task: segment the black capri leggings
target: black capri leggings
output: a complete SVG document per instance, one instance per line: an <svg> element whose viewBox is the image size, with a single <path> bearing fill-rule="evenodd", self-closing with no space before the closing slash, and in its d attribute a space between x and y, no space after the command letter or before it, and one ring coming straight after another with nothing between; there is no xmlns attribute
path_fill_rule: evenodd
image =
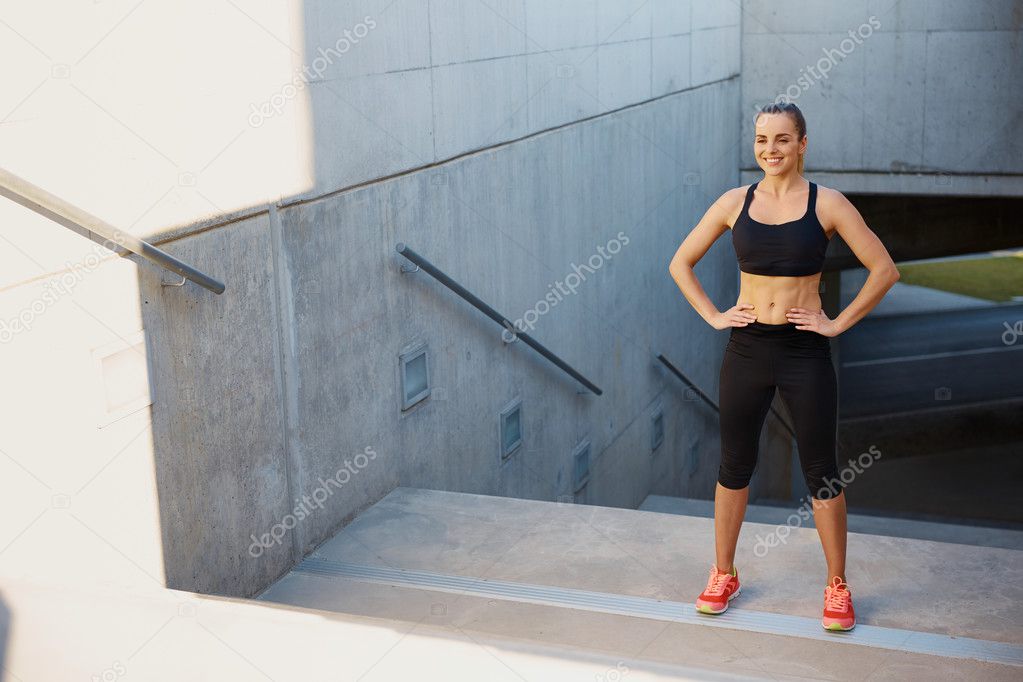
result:
<svg viewBox="0 0 1023 682"><path fill-rule="evenodd" d="M836 446L837 408L837 381L831 358L830 338L813 331L797 329L793 322L775 325L753 322L744 327L732 327L720 371L720 420L721 454L718 482L726 488L741 489L749 484L757 462L762 427L777 388L791 415L804 479L812 496L819 499L833 498L844 487L839 477Z"/></svg>

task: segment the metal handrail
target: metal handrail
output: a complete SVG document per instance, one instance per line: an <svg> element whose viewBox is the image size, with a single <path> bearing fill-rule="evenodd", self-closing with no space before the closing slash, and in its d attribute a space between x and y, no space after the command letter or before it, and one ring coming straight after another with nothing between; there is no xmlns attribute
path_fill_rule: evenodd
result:
<svg viewBox="0 0 1023 682"><path fill-rule="evenodd" d="M199 285L217 294L224 293L224 284L177 259L166 252L143 240L119 230L114 226L16 175L0 168L0 195L5 197L73 231L93 233L106 241L138 255Z"/></svg>
<svg viewBox="0 0 1023 682"><path fill-rule="evenodd" d="M526 333L518 330L509 320L452 279L423 257L400 241L396 246L396 251L410 261L418 266L504 328L512 333L579 382L596 395L602 395L602 390L595 385L549 350Z"/></svg>
<svg viewBox="0 0 1023 682"><path fill-rule="evenodd" d="M675 376L686 384L697 393L698 396L714 408L716 412L720 413L720 409L718 405L688 378L672 363L662 354L658 354L657 359L667 367ZM793 429L774 407L770 405L770 411L786 429L789 433L791 437L795 438L795 434Z"/></svg>
<svg viewBox="0 0 1023 682"><path fill-rule="evenodd" d="M697 386L689 379L672 363L662 354L658 354L657 359L661 362L679 379L696 392L699 397L713 408L716 412L720 412L719 406Z"/></svg>

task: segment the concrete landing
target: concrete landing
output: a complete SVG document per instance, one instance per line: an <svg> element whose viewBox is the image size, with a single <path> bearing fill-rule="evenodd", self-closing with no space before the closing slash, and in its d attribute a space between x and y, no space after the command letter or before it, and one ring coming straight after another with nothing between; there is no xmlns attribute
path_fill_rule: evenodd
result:
<svg viewBox="0 0 1023 682"><path fill-rule="evenodd" d="M416 622L322 611L256 601L200 595L176 590L95 585L77 586L17 579L0 576L0 679L4 682L51 682L81 680L143 680L147 682L179 682L187 680L298 682L391 682L409 680L442 680L456 682L512 682L554 680L566 682L704 680L728 681L762 679L705 670L695 666L671 666L565 646L552 647L535 641L488 635L470 627L454 628L423 620Z"/></svg>
<svg viewBox="0 0 1023 682"><path fill-rule="evenodd" d="M776 524L747 521L740 536L736 563L743 581L742 593L723 617L697 615L690 605L704 586L713 557L713 519L702 517L404 488L399 488L366 511L258 598L262 600L407 622L436 624L658 664L689 666L765 679L878 679L925 674L936 666L959 679L1017 679L1023 669L1023 629L1012 613L1022 601L1019 550L850 532L847 575L858 615L857 629L849 633L826 633L819 624L826 570L816 530L806 527L790 528L783 543ZM979 611L983 594L999 595L983 602L987 612Z"/></svg>

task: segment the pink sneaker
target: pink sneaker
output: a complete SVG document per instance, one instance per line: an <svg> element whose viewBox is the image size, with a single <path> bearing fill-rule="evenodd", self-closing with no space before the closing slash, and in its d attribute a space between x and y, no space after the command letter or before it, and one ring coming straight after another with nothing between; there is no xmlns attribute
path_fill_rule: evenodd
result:
<svg viewBox="0 0 1023 682"><path fill-rule="evenodd" d="M822 620L822 625L825 629L832 630L845 631L853 629L855 625L855 614L848 585L838 576L834 576L830 585L825 587L825 601Z"/></svg>
<svg viewBox="0 0 1023 682"><path fill-rule="evenodd" d="M740 586L736 568L733 564L732 573L720 572L715 563L712 567L706 588L698 598L695 603L697 611L709 614L719 614L727 610L730 600L739 594Z"/></svg>

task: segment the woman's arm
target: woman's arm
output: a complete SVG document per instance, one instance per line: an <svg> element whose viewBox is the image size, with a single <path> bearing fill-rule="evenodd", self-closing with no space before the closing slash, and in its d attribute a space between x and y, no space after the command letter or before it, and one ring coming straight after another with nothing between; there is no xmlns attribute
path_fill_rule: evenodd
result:
<svg viewBox="0 0 1023 682"><path fill-rule="evenodd" d="M876 235L866 224L858 210L841 192L834 190L827 190L827 200L830 205L826 213L833 217L833 223L837 231L858 259L869 271L869 276L854 299L833 321L839 333L847 330L872 310L900 277L899 272L884 245Z"/></svg>
<svg viewBox="0 0 1023 682"><path fill-rule="evenodd" d="M717 199L699 222L686 237L669 263L669 273L687 300L702 318L717 329L733 326L733 322L742 323L754 321L756 317L744 311L750 304L736 306L723 313L719 311L707 295L695 275L693 269L697 262L704 256L711 246L729 227L727 222L736 192L741 192L741 187L727 192Z"/></svg>

